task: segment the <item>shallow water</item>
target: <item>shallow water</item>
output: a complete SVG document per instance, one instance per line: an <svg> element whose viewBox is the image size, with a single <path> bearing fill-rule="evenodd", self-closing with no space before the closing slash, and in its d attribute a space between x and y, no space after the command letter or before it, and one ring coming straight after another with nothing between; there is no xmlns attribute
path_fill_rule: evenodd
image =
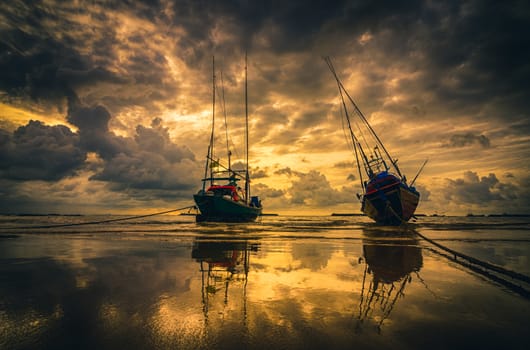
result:
<svg viewBox="0 0 530 350"><path fill-rule="evenodd" d="M422 217L407 228L381 228L362 217L265 217L253 224L196 224L191 216L163 216L102 224L39 228L32 227L108 220L110 217L64 216L34 217L0 216L0 349L132 348L211 349L245 348L260 349L379 349L383 347L395 349L499 348L526 349L530 344L530 336L527 330L530 319L530 288L528 283L467 263L419 237L419 233L453 250L523 275L530 275L530 218Z"/></svg>

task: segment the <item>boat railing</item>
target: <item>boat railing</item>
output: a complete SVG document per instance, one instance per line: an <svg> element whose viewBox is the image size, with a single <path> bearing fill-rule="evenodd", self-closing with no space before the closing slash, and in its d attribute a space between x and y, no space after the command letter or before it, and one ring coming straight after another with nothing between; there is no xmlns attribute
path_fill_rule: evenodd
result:
<svg viewBox="0 0 530 350"><path fill-rule="evenodd" d="M375 174L379 173L383 171L388 171L389 169L386 163L383 158L379 149L377 146L375 146L372 153L369 158L365 158L365 163L366 161L365 167L368 174Z"/></svg>

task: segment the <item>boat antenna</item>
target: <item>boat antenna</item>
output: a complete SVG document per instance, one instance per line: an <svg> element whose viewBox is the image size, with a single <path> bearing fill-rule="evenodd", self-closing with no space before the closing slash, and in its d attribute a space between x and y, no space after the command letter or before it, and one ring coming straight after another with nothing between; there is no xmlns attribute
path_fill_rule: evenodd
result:
<svg viewBox="0 0 530 350"><path fill-rule="evenodd" d="M410 184L410 186L412 186L416 180L419 175L422 171L425 165L427 164L428 160L429 159L426 159L423 164L420 168L418 172Z"/></svg>
<svg viewBox="0 0 530 350"><path fill-rule="evenodd" d="M249 163L248 159L249 157L248 151L249 149L248 121L248 94L247 71L247 53L245 50L245 142L246 164L246 169L245 192L245 200L248 204L250 194Z"/></svg>

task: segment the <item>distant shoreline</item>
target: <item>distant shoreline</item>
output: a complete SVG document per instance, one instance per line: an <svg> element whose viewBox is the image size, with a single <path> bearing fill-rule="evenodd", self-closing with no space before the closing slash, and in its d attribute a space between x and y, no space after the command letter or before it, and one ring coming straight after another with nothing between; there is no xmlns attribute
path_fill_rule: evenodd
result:
<svg viewBox="0 0 530 350"><path fill-rule="evenodd" d="M279 216L279 214L275 213L264 213L259 216ZM192 213L182 213L178 215L185 216L195 216L198 214Z"/></svg>
<svg viewBox="0 0 530 350"><path fill-rule="evenodd" d="M359 213L332 213L331 216L365 216L365 214Z"/></svg>
<svg viewBox="0 0 530 350"><path fill-rule="evenodd" d="M25 213L1 213L0 215L5 216L87 216L83 214L67 214L49 213L45 214Z"/></svg>
<svg viewBox="0 0 530 350"><path fill-rule="evenodd" d="M420 217L530 217L530 214L511 214L505 213L503 214L475 214L457 215L453 215L433 214L429 215L425 214L416 214L413 216ZM365 214L359 213L332 213L331 216L365 216Z"/></svg>

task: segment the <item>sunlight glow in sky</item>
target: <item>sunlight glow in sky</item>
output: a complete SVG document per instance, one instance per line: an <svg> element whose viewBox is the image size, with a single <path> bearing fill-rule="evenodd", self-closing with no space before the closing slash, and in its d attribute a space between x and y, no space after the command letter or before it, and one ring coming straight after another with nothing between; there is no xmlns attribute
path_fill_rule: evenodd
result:
<svg viewBox="0 0 530 350"><path fill-rule="evenodd" d="M261 196L266 213L306 213L359 212L361 206L355 195L360 189L356 165L344 135L336 84L321 56L331 56L342 81L409 179L413 178L425 159L430 160L416 183L421 196L418 213L447 214L530 213L530 151L529 80L530 38L525 36L529 6L519 2L410 2L403 6L392 1L313 1L309 7L302 1L274 2L164 0L153 6L149 2L17 1L2 2L0 12L0 213L145 213L193 204L192 195L200 188L211 125L212 81L212 59L215 55L218 88L223 84L233 161L243 161L244 93L244 58L247 51L252 184L252 193ZM217 108L218 149L225 147L223 111Z"/></svg>

